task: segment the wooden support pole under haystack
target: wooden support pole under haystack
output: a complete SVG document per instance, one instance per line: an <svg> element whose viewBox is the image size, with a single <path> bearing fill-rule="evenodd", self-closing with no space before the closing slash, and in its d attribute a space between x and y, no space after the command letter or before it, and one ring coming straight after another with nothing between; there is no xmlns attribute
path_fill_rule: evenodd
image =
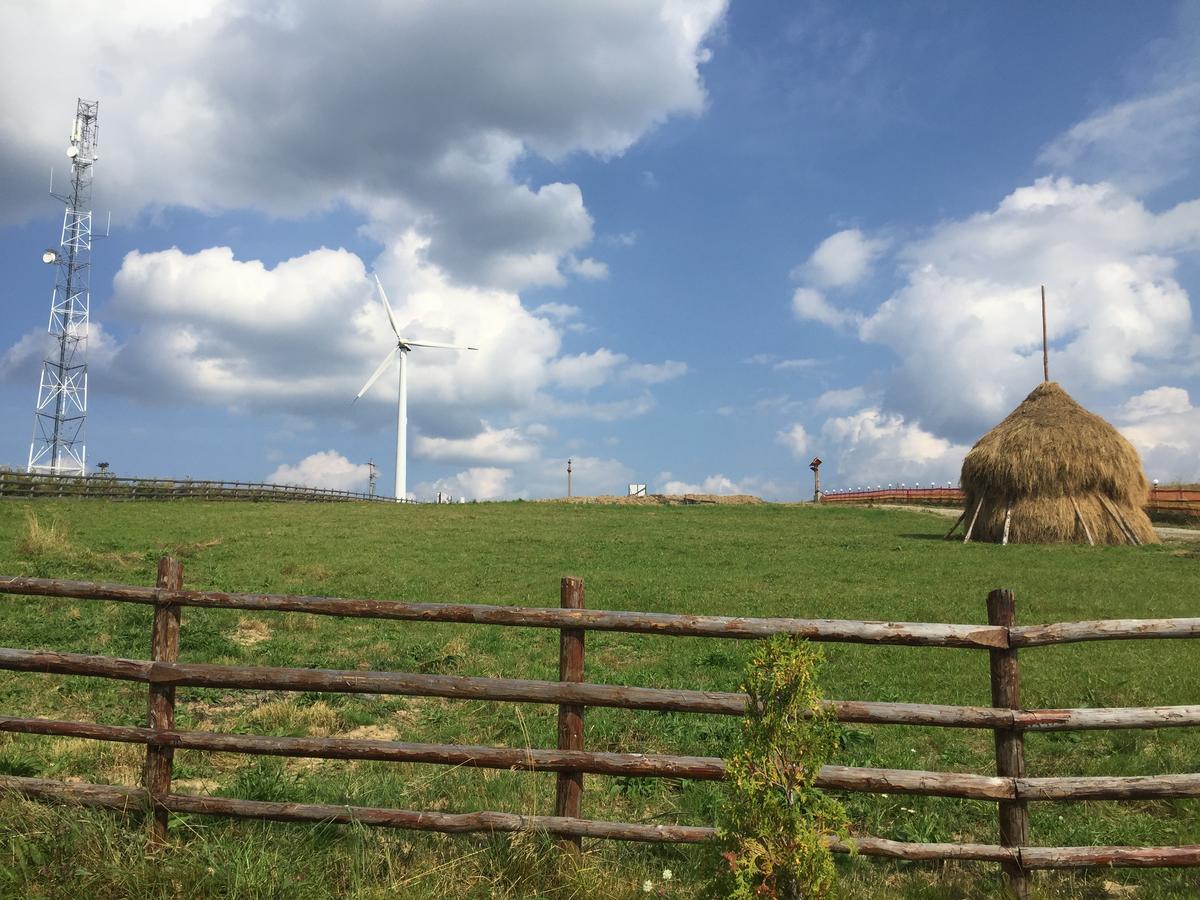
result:
<svg viewBox="0 0 1200 900"><path fill-rule="evenodd" d="M1089 545L1094 546L1094 541L1091 532L1083 518L1079 507L1074 497L1070 498L1076 517L1078 523L1081 527L1088 541Z"/></svg>
<svg viewBox="0 0 1200 900"><path fill-rule="evenodd" d="M983 503L983 498L981 498L977 503L974 513L964 536L963 543L969 543Z"/></svg>
<svg viewBox="0 0 1200 900"><path fill-rule="evenodd" d="M952 526L945 535L945 540L950 540L956 530L966 517L966 510L964 509L960 514Z"/></svg>

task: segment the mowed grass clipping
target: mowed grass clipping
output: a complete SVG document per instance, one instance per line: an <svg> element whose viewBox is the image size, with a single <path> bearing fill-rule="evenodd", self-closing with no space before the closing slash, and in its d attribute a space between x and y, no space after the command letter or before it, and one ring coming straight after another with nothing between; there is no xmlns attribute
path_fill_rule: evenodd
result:
<svg viewBox="0 0 1200 900"><path fill-rule="evenodd" d="M155 562L165 552L182 560L187 587L393 599L557 606L560 576L584 577L589 608L691 613L982 623L989 589L1012 588L1020 622L1199 615L1200 557L1196 546L1106 547L965 545L941 541L949 520L914 511L801 506L645 507L523 503L435 506L7 501L0 504L0 573L153 584ZM148 853L141 822L108 813L39 806L13 797L0 799L0 896L634 897L648 879L663 896L694 897L713 863L705 848L588 842L582 866L565 865L549 839L537 836L455 837L351 827L285 825L188 816L175 820L171 847ZM558 634L550 630L392 622L186 608L182 612L181 659L194 662L557 678ZM234 797L456 811L490 809L544 815L553 810L554 776L429 766L249 757L184 751L175 756L176 791ZM281 735L332 735L525 747L554 747L556 708L415 698L179 689L178 722L184 728ZM1023 702L1030 707L1168 705L1200 702L1200 641L1129 641L1022 650ZM987 653L977 650L828 645L824 683L831 698L990 705ZM592 633L587 636L586 677L604 683L735 691L751 647L744 642ZM152 609L111 602L0 597L0 645L147 658ZM1031 776L1200 772L1200 729L1028 735L1027 756ZM1200 802L1031 804L1033 842L1043 845L1200 843ZM0 672L0 713L143 725L146 713L145 686L97 679ZM993 773L992 734L984 731L848 726L839 764ZM900 840L996 842L996 805L951 799L845 794L855 829ZM726 755L736 741L738 721L724 717L590 709L584 738L589 749ZM0 773L128 784L138 783L144 747L0 733ZM616 821L711 824L720 798L718 785L586 776L584 815ZM998 897L997 867L987 865L902 865L861 858L839 862L846 896ZM1143 896L1192 896L1200 892L1200 873L1111 870L1038 875L1038 890L1047 896L1099 896L1129 884Z"/></svg>

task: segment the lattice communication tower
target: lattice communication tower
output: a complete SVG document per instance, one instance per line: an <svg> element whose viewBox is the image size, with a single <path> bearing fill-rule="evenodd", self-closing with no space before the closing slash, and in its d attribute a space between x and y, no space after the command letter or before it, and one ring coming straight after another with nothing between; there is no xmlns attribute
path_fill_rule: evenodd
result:
<svg viewBox="0 0 1200 900"><path fill-rule="evenodd" d="M27 472L80 475L86 472L86 449L83 429L87 408L87 377L86 348L89 321L93 167L96 160L98 103L79 99L67 153L72 163L71 187L67 194L55 194L51 178L51 195L66 205L59 249L46 249L42 261L55 267L56 273L47 332L56 339L56 348L43 363Z"/></svg>

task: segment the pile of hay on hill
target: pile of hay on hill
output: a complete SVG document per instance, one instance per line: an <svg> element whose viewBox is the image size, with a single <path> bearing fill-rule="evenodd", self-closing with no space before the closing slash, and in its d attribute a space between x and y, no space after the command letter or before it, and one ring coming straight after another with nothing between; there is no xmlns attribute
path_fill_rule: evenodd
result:
<svg viewBox="0 0 1200 900"><path fill-rule="evenodd" d="M963 461L961 483L967 499L963 523L973 541L1003 542L1007 524L1009 543L1047 543L1056 542L1110 544L1159 543L1144 509L1150 491L1136 450L1115 428L1074 401L1057 383L1043 382L1010 415L978 441Z"/></svg>

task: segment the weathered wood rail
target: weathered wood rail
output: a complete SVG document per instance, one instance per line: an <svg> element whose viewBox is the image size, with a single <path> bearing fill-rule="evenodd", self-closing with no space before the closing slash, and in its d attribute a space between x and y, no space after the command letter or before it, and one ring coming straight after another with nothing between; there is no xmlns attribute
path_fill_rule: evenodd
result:
<svg viewBox="0 0 1200 900"><path fill-rule="evenodd" d="M1200 727L1200 704L1133 708L1025 709L1020 706L1018 650L1091 640L1200 638L1200 618L1121 620L1017 626L1012 592L995 591L988 597L988 625L703 616L587 610L582 580L563 578L559 609L432 603L183 590L180 564L164 557L155 587L16 577L0 578L0 594L140 603L155 607L149 660L0 647L0 670L89 676L145 683L148 691L148 726L108 725L0 714L0 731L145 745L146 765L142 787L100 785L11 776L0 777L0 788L32 797L146 814L154 841L166 840L170 812L303 822L356 823L456 833L483 831L544 831L560 837L569 852L577 852L583 838L695 843L713 840L710 826L615 823L582 818L584 774L721 780L726 762L716 757L587 751L584 720L588 706L730 715L743 715L747 698L740 693L606 685L584 680L585 632L613 631L654 635L754 639L785 633L820 641L985 650L991 658L992 707L844 700L825 701L840 722L989 729L996 735L997 775L838 766L823 766L816 781L822 789L974 799L999 804L999 844L905 843L872 836L854 836L854 849L865 855L908 860L970 860L1000 863L1016 896L1028 896L1031 869L1100 866L1159 867L1200 866L1200 847L1031 847L1028 802L1200 798L1200 773L1120 777L1031 777L1025 772L1023 737L1029 731ZM385 672L230 666L178 662L179 629L183 607L266 610L359 618L550 628L561 631L559 681ZM524 816L501 812L454 813L258 801L184 795L171 792L173 753L178 749L274 756L383 761L558 773L554 816ZM511 748L323 737L281 737L175 729L175 690L179 687L368 693L558 705L559 723L556 748ZM831 838L828 844L839 853L852 849Z"/></svg>
<svg viewBox="0 0 1200 900"><path fill-rule="evenodd" d="M97 473L80 476L0 471L0 498L27 499L99 499L124 501L141 500L187 500L278 502L294 501L307 502L381 501L396 502L394 498L360 492L292 485L234 481L125 477Z"/></svg>

